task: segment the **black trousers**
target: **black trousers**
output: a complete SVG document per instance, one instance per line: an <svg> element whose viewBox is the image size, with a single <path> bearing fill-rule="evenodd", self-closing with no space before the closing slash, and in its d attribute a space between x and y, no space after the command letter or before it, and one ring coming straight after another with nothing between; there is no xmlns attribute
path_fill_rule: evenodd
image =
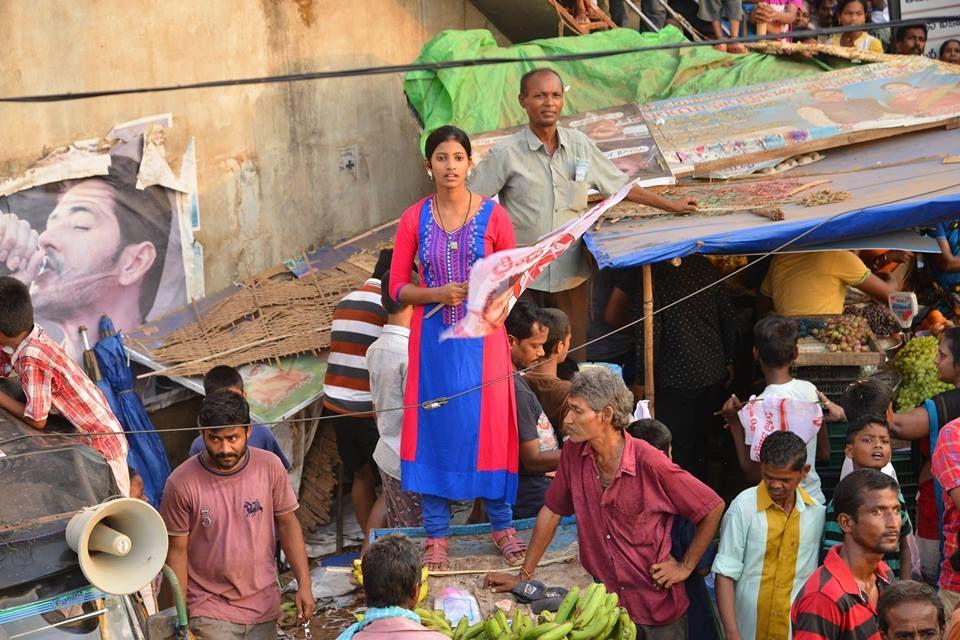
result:
<svg viewBox="0 0 960 640"><path fill-rule="evenodd" d="M655 396L655 417L670 429L672 436L673 459L677 464L703 481L713 485L718 479L708 477L709 463L725 460L733 450L730 436L723 428L723 417L712 415L721 408L728 394L724 380L710 386L693 389L677 389L657 388Z"/></svg>

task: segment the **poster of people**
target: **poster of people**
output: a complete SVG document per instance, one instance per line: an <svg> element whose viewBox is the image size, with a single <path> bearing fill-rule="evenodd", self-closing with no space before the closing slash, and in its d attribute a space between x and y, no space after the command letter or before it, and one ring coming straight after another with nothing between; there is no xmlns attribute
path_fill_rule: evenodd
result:
<svg viewBox="0 0 960 640"><path fill-rule="evenodd" d="M626 175L644 187L674 184L674 180L644 121L638 105L628 104L615 107L568 116L561 118L560 126L579 130L588 136L606 156ZM474 163L480 162L493 146L527 126L523 125L478 135L471 139Z"/></svg>
<svg viewBox="0 0 960 640"><path fill-rule="evenodd" d="M960 116L960 78L952 67L921 57L905 56L893 61L859 66L808 77L768 83L737 89L649 103L641 107L646 121L667 162L677 175L689 173L695 168L710 169L747 162L765 152L780 150L783 158L791 154L791 148L803 144L805 150L822 149L850 143L846 133L938 123Z"/></svg>
<svg viewBox="0 0 960 640"><path fill-rule="evenodd" d="M116 126L103 139L77 142L53 151L21 175L0 183L0 275L16 277L29 286L36 320L52 338L62 343L70 354L80 360L83 349L79 328L86 327L91 346L98 340L99 317L109 315L118 330L128 331L187 303L187 289L180 227L180 191L156 183L178 186L157 145L162 141L162 128L172 125L170 116L159 116Z"/></svg>

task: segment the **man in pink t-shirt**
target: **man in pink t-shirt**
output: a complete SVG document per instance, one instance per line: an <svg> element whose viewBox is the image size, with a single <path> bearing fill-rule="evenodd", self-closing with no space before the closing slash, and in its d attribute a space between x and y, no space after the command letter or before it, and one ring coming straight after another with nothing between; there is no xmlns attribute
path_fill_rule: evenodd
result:
<svg viewBox="0 0 960 640"><path fill-rule="evenodd" d="M186 590L190 629L198 638L243 638L249 640L274 640L281 611L274 555L277 535L299 585L296 602L299 623L311 619L315 608L301 527L295 515L298 503L280 459L269 452L246 446L251 431L248 405L242 396L223 389L205 397L197 420L203 432L205 450L180 465L168 478L160 509L169 533L168 563Z"/></svg>

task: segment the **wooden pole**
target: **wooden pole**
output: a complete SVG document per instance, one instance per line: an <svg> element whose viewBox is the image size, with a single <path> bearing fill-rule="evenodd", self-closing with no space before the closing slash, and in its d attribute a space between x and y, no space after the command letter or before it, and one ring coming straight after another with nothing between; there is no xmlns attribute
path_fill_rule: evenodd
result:
<svg viewBox="0 0 960 640"><path fill-rule="evenodd" d="M655 416L654 409L655 394L654 387L654 363L653 298L653 282L651 265L647 264L642 266L642 283L644 295L643 304L644 321L643 325L644 337L644 385L645 397L649 402L649 409L651 416Z"/></svg>

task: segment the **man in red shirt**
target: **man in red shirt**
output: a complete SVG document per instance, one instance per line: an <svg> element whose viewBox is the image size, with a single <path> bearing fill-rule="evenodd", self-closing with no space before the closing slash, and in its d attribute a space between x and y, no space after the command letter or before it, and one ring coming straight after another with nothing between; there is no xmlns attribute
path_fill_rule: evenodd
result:
<svg viewBox="0 0 960 640"><path fill-rule="evenodd" d="M838 522L844 533L844 542L829 551L822 566L814 572L795 599L791 612L794 640L830 640L842 638L850 640L881 640L877 606L880 593L889 586L894 577L893 572L882 561L883 554L897 550L901 523L899 488L897 481L877 469L862 469L849 474L837 486L832 497Z"/></svg>
<svg viewBox="0 0 960 640"><path fill-rule="evenodd" d="M299 505L280 459L271 452L246 446L250 431L249 409L244 397L225 389L205 397L197 419L203 433L205 450L180 465L167 479L160 510L169 533L168 565L173 569L186 594L191 632L200 638L276 640L276 621L282 615L274 558L277 536L299 586L295 599L299 623L311 619L315 609L308 563L301 528L295 512Z"/></svg>
<svg viewBox="0 0 960 640"><path fill-rule="evenodd" d="M564 427L569 439L562 452L560 464L537 519L520 577L502 573L487 574L485 584L497 591L511 591L520 580L530 580L562 517L577 514L581 565L618 597L640 629L640 638L686 638L687 632L685 615L689 602L683 585L717 531L724 507L723 499L652 446L624 432L632 419L633 396L620 377L605 368L592 368L577 374L572 383ZM681 562L671 558L671 527L677 514L696 524L696 533Z"/></svg>

